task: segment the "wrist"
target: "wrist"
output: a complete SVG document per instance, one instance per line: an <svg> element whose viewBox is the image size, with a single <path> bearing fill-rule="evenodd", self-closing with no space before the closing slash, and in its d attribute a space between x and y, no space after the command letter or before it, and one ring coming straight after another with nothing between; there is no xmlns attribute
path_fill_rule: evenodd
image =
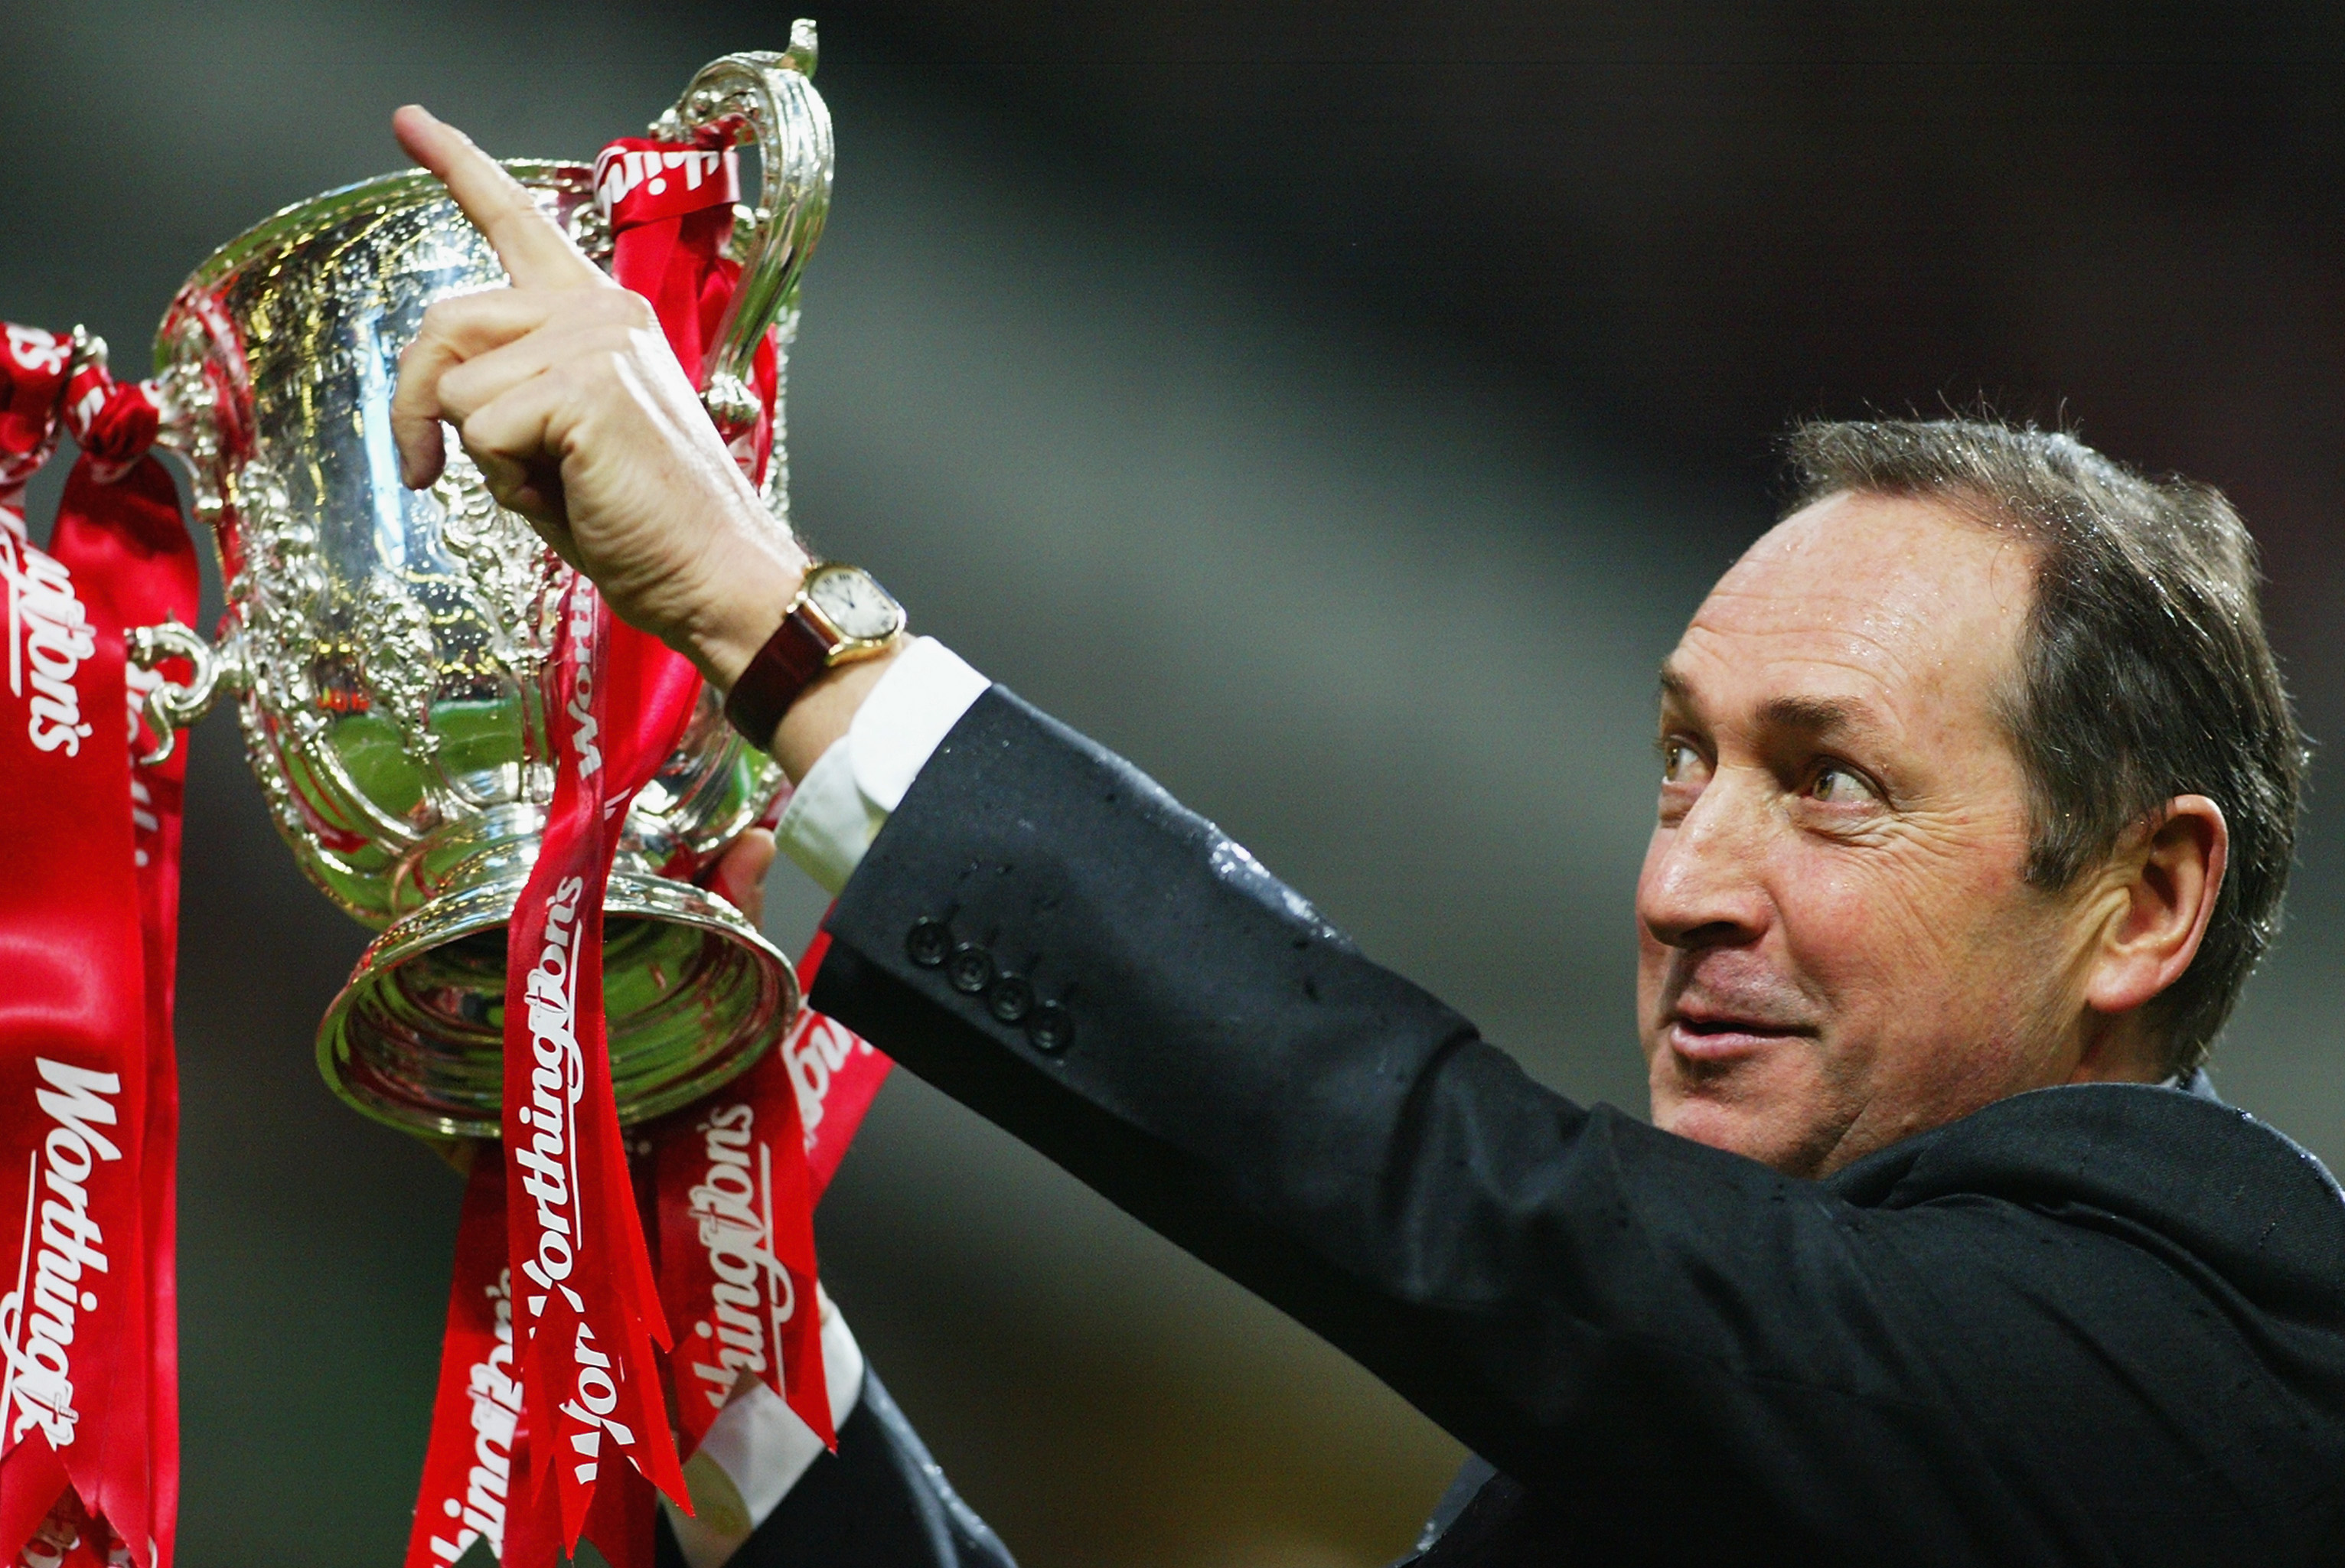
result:
<svg viewBox="0 0 2345 1568"><path fill-rule="evenodd" d="M866 572L842 564L818 565L785 537L787 557L777 558L762 540L727 562L712 561L686 651L713 687L725 694L727 718L751 743L777 759L793 783L804 776L829 746L845 734L861 703L907 643L902 610Z"/></svg>
<svg viewBox="0 0 2345 1568"><path fill-rule="evenodd" d="M773 634L802 586L809 559L792 541L745 541L710 565L706 590L680 636L670 642L698 667L705 679L720 691L729 692L757 652Z"/></svg>
<svg viewBox="0 0 2345 1568"><path fill-rule="evenodd" d="M885 652L830 669L807 688L786 713L766 748L794 784L800 782L830 746L845 737L862 704L910 640L900 634Z"/></svg>

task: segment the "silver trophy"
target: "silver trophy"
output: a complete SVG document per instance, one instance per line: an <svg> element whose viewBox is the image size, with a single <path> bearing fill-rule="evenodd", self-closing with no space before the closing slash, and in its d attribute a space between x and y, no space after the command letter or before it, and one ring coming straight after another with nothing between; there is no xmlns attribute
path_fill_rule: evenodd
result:
<svg viewBox="0 0 2345 1568"><path fill-rule="evenodd" d="M347 913L379 932L320 1027L319 1064L336 1093L370 1116L427 1136L494 1137L500 1121L506 923L535 857L555 771L546 722L555 610L571 573L520 518L501 509L460 450L429 491L403 488L388 419L400 357L432 302L507 281L491 248L428 173L371 178L283 209L220 249L194 272L166 314L156 349L165 407L163 445L185 460L221 562L228 609L211 643L176 623L134 632L134 659L192 658L195 678L154 692L147 715L165 741L225 694L236 698L249 762L301 869ZM706 692L675 753L632 806L608 889L604 967L612 1068L622 1120L645 1119L692 1101L748 1067L787 1031L799 1002L790 966L733 906L690 881L770 805L783 781L771 761L740 743ZM680 141L708 126L756 146L762 169L757 208L737 208L732 242L742 278L712 353L703 398L723 422L751 413L750 359L769 327L786 348L796 324L796 280L827 212L834 155L827 109L812 86L814 28L797 22L788 52L729 55L704 68L651 134ZM586 164L516 160L505 166L589 254L607 264L610 247ZM779 410L767 500L778 530L787 520Z"/></svg>

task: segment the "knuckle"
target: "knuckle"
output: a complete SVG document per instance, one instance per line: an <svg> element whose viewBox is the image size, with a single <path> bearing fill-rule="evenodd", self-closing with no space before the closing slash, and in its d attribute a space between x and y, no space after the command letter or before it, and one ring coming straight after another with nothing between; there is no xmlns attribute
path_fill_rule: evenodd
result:
<svg viewBox="0 0 2345 1568"><path fill-rule="evenodd" d="M418 406L423 406L421 400L428 391L430 406L435 408L442 418L461 420L476 408L478 400L471 395L472 382L476 378L465 365L458 364L445 369L439 377L435 385L426 388L419 387Z"/></svg>
<svg viewBox="0 0 2345 1568"><path fill-rule="evenodd" d="M466 310L467 295L438 300L430 305L422 313L415 343L411 345L410 352L428 339L452 336L457 329Z"/></svg>
<svg viewBox="0 0 2345 1568"><path fill-rule="evenodd" d="M459 438L465 450L485 467L505 463L525 454L528 444L527 430L498 410L487 407L472 412L457 428Z"/></svg>
<svg viewBox="0 0 2345 1568"><path fill-rule="evenodd" d="M561 308L565 324L580 334L589 336L608 328L613 320L607 306L600 297L599 291L571 290L566 292Z"/></svg>
<svg viewBox="0 0 2345 1568"><path fill-rule="evenodd" d="M642 295L631 289L616 288L597 292L609 301L607 309L613 320L631 329L657 327L657 317L651 302Z"/></svg>
<svg viewBox="0 0 2345 1568"><path fill-rule="evenodd" d="M541 220L541 216L527 194L516 186L500 189L489 198L482 227L505 234Z"/></svg>
<svg viewBox="0 0 2345 1568"><path fill-rule="evenodd" d="M614 323L604 325L586 339L587 352L598 358L610 359L614 367L638 348L637 329Z"/></svg>
<svg viewBox="0 0 2345 1568"><path fill-rule="evenodd" d="M582 379L588 385L605 388L623 380L626 353L624 345L605 345L596 347L581 356L579 363Z"/></svg>

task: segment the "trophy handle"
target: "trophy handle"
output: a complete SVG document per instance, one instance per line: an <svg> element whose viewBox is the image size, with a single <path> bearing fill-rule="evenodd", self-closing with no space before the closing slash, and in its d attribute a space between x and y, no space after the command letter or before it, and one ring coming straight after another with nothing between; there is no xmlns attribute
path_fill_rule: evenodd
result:
<svg viewBox="0 0 2345 1568"><path fill-rule="evenodd" d="M208 643L198 633L174 619L159 624L133 628L128 631L127 652L130 663L148 671L166 658L183 657L194 663L193 677L185 685L161 680L147 693L142 708L148 726L159 739L155 750L138 759L140 765L154 766L168 759L176 749L178 731L203 718L222 694L243 692L250 683L240 643L231 623L216 643Z"/></svg>
<svg viewBox="0 0 2345 1568"><path fill-rule="evenodd" d="M742 246L740 278L714 337L716 345L706 362L702 400L722 427L734 428L755 420L760 407L749 383L753 357L766 330L794 309L797 278L824 228L832 187L834 155L832 129L827 107L811 85L817 57L816 24L803 18L794 22L787 52L746 52L723 56L699 70L676 105L650 127L655 137L683 141L707 126L731 127L735 146L755 137L760 155L761 180L753 228Z"/></svg>

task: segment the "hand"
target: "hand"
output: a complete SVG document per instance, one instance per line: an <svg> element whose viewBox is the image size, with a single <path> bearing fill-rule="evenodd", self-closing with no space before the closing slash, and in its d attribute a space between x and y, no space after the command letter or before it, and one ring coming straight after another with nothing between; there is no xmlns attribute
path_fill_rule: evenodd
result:
<svg viewBox="0 0 2345 1568"><path fill-rule="evenodd" d="M753 926L761 925L765 900L765 879L777 853L774 834L765 827L753 827L744 832L725 852L706 879L715 891L732 904Z"/></svg>
<svg viewBox="0 0 2345 1568"><path fill-rule="evenodd" d="M443 300L427 310L420 334L403 355L391 420L407 484L429 485L445 467L442 420L452 425L500 503L528 519L563 558L598 583L615 613L685 654L721 690L728 687L777 625L807 566L806 553L777 526L726 449L668 345L648 301L615 284L579 251L501 167L459 131L411 105L394 116L394 131L407 154L440 177L503 263L513 287Z"/></svg>

